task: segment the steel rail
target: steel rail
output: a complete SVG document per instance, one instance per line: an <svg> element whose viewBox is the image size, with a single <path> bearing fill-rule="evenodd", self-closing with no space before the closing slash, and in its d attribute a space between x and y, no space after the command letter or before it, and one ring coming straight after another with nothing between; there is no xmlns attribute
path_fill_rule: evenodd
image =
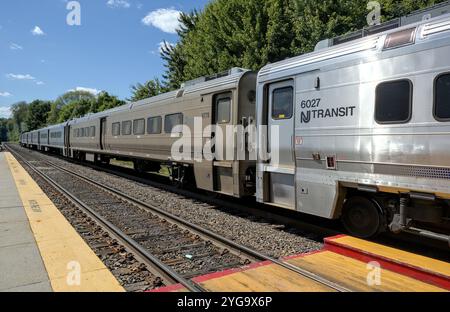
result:
<svg viewBox="0 0 450 312"><path fill-rule="evenodd" d="M91 208L85 204L69 191L60 185L45 173L38 169L21 155L17 152L8 147L6 149L17 157L31 169L48 183L69 199L84 212L88 215L109 232L114 233L123 242L125 246L129 247L143 259L160 274L164 281L168 281L174 284L178 283L182 285L192 292L205 292L206 290L191 281L186 279L171 268L162 262L149 252L133 239L124 233L117 227L105 219ZM53 166L54 165L45 160L42 162L45 162Z"/></svg>
<svg viewBox="0 0 450 312"><path fill-rule="evenodd" d="M345 287L309 271L269 256L228 239L209 230L184 220L176 216L153 205L144 202L120 191L100 183L94 180L60 166L50 163L49 161L43 160L51 166L57 169L65 172L103 189L108 191L113 194L134 204L145 208L154 213L161 215L165 218L169 219L192 230L192 229L211 240L220 242L252 258L262 261L269 261L279 266L294 272L340 292L351 292L351 290Z"/></svg>

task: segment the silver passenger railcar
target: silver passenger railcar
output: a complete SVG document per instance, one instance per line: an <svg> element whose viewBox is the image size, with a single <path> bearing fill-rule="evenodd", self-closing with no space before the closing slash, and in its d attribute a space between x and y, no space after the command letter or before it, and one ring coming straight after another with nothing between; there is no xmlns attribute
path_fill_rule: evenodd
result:
<svg viewBox="0 0 450 312"><path fill-rule="evenodd" d="M181 89L103 112L70 121L68 127L69 139L66 143L71 157L90 161L107 162L112 158L134 161L136 169L142 171L159 171L162 164L169 166L172 180L180 184L193 183L200 189L238 197L254 195L255 189L254 181L256 166L256 159L222 159L213 154L210 160L195 161L195 150L199 150L203 158L203 147L207 141L215 138L217 131L211 130L207 131L207 127L213 125L225 132L227 126L255 123L255 99L256 73L246 70L235 68L226 73L200 78L186 83ZM186 156L181 159L174 158L172 149L175 142L188 133L172 136L174 127L183 125L191 131L190 141L191 151L179 151ZM229 140L224 141L222 146L216 146L215 152L226 149L225 144L230 144L236 151L238 142L234 133L227 133Z"/></svg>
<svg viewBox="0 0 450 312"><path fill-rule="evenodd" d="M347 229L356 236L369 237L388 228L394 232L408 231L443 240L449 240L450 208L450 14L416 23L323 49L321 43L315 52L266 66L258 73L257 110L258 126L269 125L268 131L259 137L258 148L272 150L279 147L279 159L259 160L257 167L257 201L331 219L341 218ZM278 126L279 142L272 141L271 133Z"/></svg>

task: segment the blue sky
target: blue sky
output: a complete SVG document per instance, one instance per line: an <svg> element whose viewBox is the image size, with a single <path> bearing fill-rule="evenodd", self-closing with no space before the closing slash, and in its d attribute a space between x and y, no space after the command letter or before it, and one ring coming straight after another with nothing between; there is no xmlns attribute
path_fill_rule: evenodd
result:
<svg viewBox="0 0 450 312"><path fill-rule="evenodd" d="M177 17L180 11L188 12L195 8L202 9L208 1L204 0L167 1L157 0L78 0L81 7L81 25L69 26L67 22L67 15L72 11L65 8L70 0L1 0L0 5L0 117L8 117L10 105L18 101L40 99L52 100L69 90L85 88L95 91L105 90L124 99L130 95L130 85L161 76L165 70L158 51L160 43L165 40L171 43L176 43L178 38L174 31L177 26Z"/></svg>

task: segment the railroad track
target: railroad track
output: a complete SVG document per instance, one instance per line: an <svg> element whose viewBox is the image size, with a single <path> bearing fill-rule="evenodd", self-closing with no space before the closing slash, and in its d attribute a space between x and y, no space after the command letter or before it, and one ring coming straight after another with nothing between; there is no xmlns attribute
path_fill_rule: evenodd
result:
<svg viewBox="0 0 450 312"><path fill-rule="evenodd" d="M226 207L240 212L246 216L257 216L273 222L282 224L314 233L320 237L321 239L338 235L343 233L343 229L335 221L323 219L290 211L283 211L277 208L268 207L255 202L248 201L243 204L236 203L235 198L229 198L225 200L218 197L212 197L198 192L187 189L182 189L163 182L169 178L153 173L138 173L133 169L116 165L111 165L107 166L84 162L76 160L58 157L60 159L71 163L107 173L130 180L186 197L191 198L213 205L220 207ZM449 261L448 250L448 245L439 241L404 232L400 234L384 233L380 236L372 239L371 241L396 248L403 249L426 256L439 258L445 261Z"/></svg>
<svg viewBox="0 0 450 312"><path fill-rule="evenodd" d="M131 252L149 268L152 273L160 277L165 285L177 284L177 283L181 284L190 291L195 292L199 292L204 291L201 287L184 278L182 275L176 272L169 266L162 262L144 248L135 240L121 230L98 213L91 207L53 179L41 169L32 162L28 160L17 152L7 147L8 150L21 162L46 182L76 205L81 211L87 215L106 231L109 234L116 239ZM46 164L51 166L53 165L46 161L39 161L39 165Z"/></svg>
<svg viewBox="0 0 450 312"><path fill-rule="evenodd" d="M74 202L100 225L117 237L121 242L141 259L143 259L145 264L154 269L152 271L163 279L165 284L169 285L177 283L181 284L187 289L194 292L205 291L202 287L194 283L190 278L210 272L197 272L193 275L188 277L174 269L174 265L170 265L170 259L161 260L158 256L148 251L148 248L144 247L142 241L138 241L123 232L123 228L120 228L108 220L97 211L98 207L94 208L92 204L86 204L93 199L81 199L79 194L75 194L62 185L61 181L67 181L67 174L71 180L88 185L89 195L95 195L99 192L105 192L117 200L127 203L170 224L183 231L191 234L204 241L210 242L225 255L229 253L235 259L245 259L244 264L257 261L269 261L292 272L301 276L306 277L339 292L349 292L350 290L338 284L311 272L266 255L228 239L209 230L184 220L155 206L132 197L120 191L99 183L90 178L52 163L46 160L30 161L11 148L7 147L18 159L65 196ZM54 178L62 173L66 174L66 178ZM218 271L228 268L219 266L215 269ZM230 267L236 266L236 263L230 263ZM75 182L70 182L76 186Z"/></svg>

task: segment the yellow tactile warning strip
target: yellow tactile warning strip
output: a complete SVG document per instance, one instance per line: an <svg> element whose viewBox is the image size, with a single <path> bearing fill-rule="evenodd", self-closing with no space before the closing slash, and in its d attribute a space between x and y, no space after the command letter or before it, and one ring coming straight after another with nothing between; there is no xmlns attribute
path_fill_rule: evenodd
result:
<svg viewBox="0 0 450 312"><path fill-rule="evenodd" d="M370 292L430 292L445 291L445 289L440 288L400 274L389 271L377 266L376 263L368 263L328 251L323 251L317 253L288 260L289 263L315 273L339 284L353 291Z"/></svg>
<svg viewBox="0 0 450 312"><path fill-rule="evenodd" d="M83 291L120 292L124 291L116 279L101 261L78 234L31 177L10 153L6 153L6 158L14 179L28 218L50 280L53 290L57 292L78 292Z"/></svg>
<svg viewBox="0 0 450 312"><path fill-rule="evenodd" d="M407 265L416 267L430 272L434 272L450 278L450 264L445 262L404 251L390 247L367 241L348 236L343 236L336 238L332 238L328 240L331 243L338 244L342 246L354 249L364 253L374 255L395 261Z"/></svg>

